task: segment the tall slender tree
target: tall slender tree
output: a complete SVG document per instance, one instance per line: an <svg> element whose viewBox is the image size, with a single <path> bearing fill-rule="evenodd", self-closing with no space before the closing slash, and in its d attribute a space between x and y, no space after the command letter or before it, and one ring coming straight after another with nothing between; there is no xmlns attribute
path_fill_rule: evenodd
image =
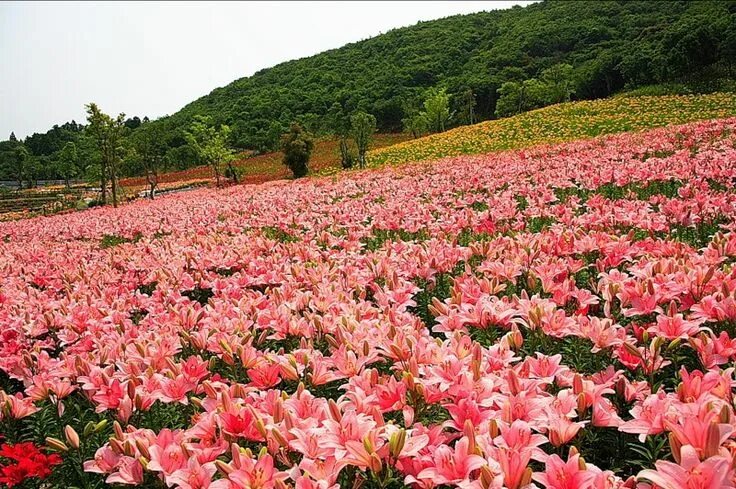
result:
<svg viewBox="0 0 736 489"><path fill-rule="evenodd" d="M476 122L475 112L476 102L476 96L471 88L467 88L461 92L459 101L460 105L459 108L460 113L459 115L462 121L462 123L471 125Z"/></svg>
<svg viewBox="0 0 736 489"><path fill-rule="evenodd" d="M237 182L237 173L232 165L234 154L233 150L228 147L227 142L230 132L229 126L225 125L216 128L209 117L197 116L185 135L187 142L202 164L206 164L212 168L215 175L217 187L221 187L221 179L223 171L222 165L227 165L233 178Z"/></svg>
<svg viewBox="0 0 736 489"><path fill-rule="evenodd" d="M67 190L70 186L70 181L76 174L78 166L78 153L76 144L70 141L66 143L62 149L57 154L57 168L59 173L64 179Z"/></svg>
<svg viewBox="0 0 736 489"><path fill-rule="evenodd" d="M122 158L122 141L125 119L123 112L114 119L101 111L95 103L91 103L86 106L88 125L87 130L96 141L100 155L101 200L104 205L107 201L107 186L110 181L113 206L117 208L118 200L118 181L117 174L118 166Z"/></svg>
<svg viewBox="0 0 736 489"><path fill-rule="evenodd" d="M351 127L351 132L357 148L358 154L358 163L360 168L365 168L366 164L366 154L372 138L376 130L376 119L373 115L363 112L359 112L350 117Z"/></svg>

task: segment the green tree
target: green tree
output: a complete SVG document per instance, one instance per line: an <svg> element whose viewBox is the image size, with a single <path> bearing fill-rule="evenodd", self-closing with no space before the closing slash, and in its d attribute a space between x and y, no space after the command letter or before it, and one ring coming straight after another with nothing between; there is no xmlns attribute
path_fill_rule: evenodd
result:
<svg viewBox="0 0 736 489"><path fill-rule="evenodd" d="M355 156L352 150L349 139L347 137L341 136L339 142L340 153L341 161L341 167L344 169L349 169L353 167Z"/></svg>
<svg viewBox="0 0 736 489"><path fill-rule="evenodd" d="M428 129L432 132L443 132L451 119L450 106L450 98L445 88L441 89L430 89L424 102L424 110L423 114L428 126Z"/></svg>
<svg viewBox="0 0 736 489"><path fill-rule="evenodd" d="M459 96L459 115L461 123L471 125L476 122L475 110L476 104L476 96L471 88L467 88L461 92Z"/></svg>
<svg viewBox="0 0 736 489"><path fill-rule="evenodd" d="M104 205L107 201L107 186L110 181L113 206L117 208L118 200L118 166L122 160L123 152L122 140L125 120L125 116L122 112L115 118L103 113L95 103L91 103L86 106L88 117L87 131L95 140L99 151L100 165L101 200Z"/></svg>
<svg viewBox="0 0 736 489"><path fill-rule="evenodd" d="M347 169L352 168L355 158L349 139L351 128L351 124L350 117L343 106L340 102L335 102L330 106L324 119L324 131L333 134L339 138L339 143L341 162L342 169Z"/></svg>
<svg viewBox="0 0 736 489"><path fill-rule="evenodd" d="M419 137L423 135L427 132L428 128L426 117L424 113L416 113L403 119L402 120L404 131L411 133L413 138Z"/></svg>
<svg viewBox="0 0 736 489"><path fill-rule="evenodd" d="M159 181L159 173L165 169L168 163L167 150L168 149L163 128L159 125L154 125L150 129L138 131L132 135L132 142L136 163L139 164L146 178L149 187L148 196L153 201ZM142 125L150 124L147 122L143 122Z"/></svg>
<svg viewBox="0 0 736 489"><path fill-rule="evenodd" d="M293 123L287 133L282 136L281 143L281 147L284 154L283 158L283 162L292 172L295 178L305 177L308 172L308 164L314 145L312 138L305 132L299 124Z"/></svg>
<svg viewBox="0 0 736 489"><path fill-rule="evenodd" d="M23 143L18 141L12 133L9 140L0 142L0 172L2 172L3 178L15 180L18 184L19 189L22 188L25 180L25 168L28 162L31 157L30 153Z"/></svg>
<svg viewBox="0 0 736 489"><path fill-rule="evenodd" d="M35 163L31 154L23 144L19 144L13 149L12 170L16 180L18 183L18 188L22 189L25 181L27 181L29 188L32 186L32 174Z"/></svg>
<svg viewBox="0 0 736 489"><path fill-rule="evenodd" d="M351 133L356 145L358 154L358 163L360 168L365 168L366 162L365 156L373 136L376 130L376 119L373 115L363 112L359 112L350 117L351 127Z"/></svg>
<svg viewBox="0 0 736 489"><path fill-rule="evenodd" d="M575 93L574 84L575 86L573 66L569 64L557 64L542 71L541 79L547 85L547 89L551 103L559 103L566 102L570 100L571 95Z"/></svg>
<svg viewBox="0 0 736 489"><path fill-rule="evenodd" d="M59 173L65 181L66 187L70 188L70 179L77 175L78 165L78 153L76 144L70 141L66 143L62 149L57 154L57 169Z"/></svg>
<svg viewBox="0 0 736 489"><path fill-rule="evenodd" d="M548 105L549 93L548 86L536 78L532 78L521 82L505 82L498 90L499 98L496 107L496 117L505 117Z"/></svg>
<svg viewBox="0 0 736 489"><path fill-rule="evenodd" d="M24 147L21 151L24 152L24 156L19 157L19 161L21 162L27 188L32 188L37 186L39 177L40 177L44 167L48 167L50 158L46 155L36 156L26 151Z"/></svg>
<svg viewBox="0 0 736 489"><path fill-rule="evenodd" d="M218 130L211 122L211 118L203 116L197 116L185 135L187 142L201 163L210 166L214 172L217 186L221 187L221 178L223 171L222 165L226 165L237 184L237 174L231 165L234 158L234 151L227 146L227 141L230 134L230 128L226 125L221 125Z"/></svg>
<svg viewBox="0 0 736 489"><path fill-rule="evenodd" d="M509 81L502 84L498 91L499 98L496 104L495 115L500 118L507 117L519 113L520 107L522 103L521 98L521 83L519 82Z"/></svg>

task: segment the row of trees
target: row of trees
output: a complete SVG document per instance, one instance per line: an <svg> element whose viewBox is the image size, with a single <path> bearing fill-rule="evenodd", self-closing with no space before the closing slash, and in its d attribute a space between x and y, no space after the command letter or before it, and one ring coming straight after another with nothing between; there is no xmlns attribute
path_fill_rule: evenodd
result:
<svg viewBox="0 0 736 489"><path fill-rule="evenodd" d="M532 78L521 81L512 81L506 82L498 89L499 97L495 111L496 117L505 117L542 107L552 104L566 102L570 100L576 89L576 82L573 67L568 64L558 64L542 71L540 78Z"/></svg>

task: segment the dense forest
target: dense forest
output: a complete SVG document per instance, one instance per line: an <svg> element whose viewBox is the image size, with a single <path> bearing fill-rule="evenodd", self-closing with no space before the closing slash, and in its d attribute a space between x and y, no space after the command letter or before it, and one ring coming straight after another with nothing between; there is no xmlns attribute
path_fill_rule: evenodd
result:
<svg viewBox="0 0 736 489"><path fill-rule="evenodd" d="M389 31L379 36L302 59L286 62L237 80L185 106L178 113L153 121L136 118L124 120L123 139L144 141L149 150L154 139L156 156L172 168L183 168L201 163L187 139L187 132L198 117L207 117L215 126L228 125L228 144L233 148L272 151L293 121L315 134L342 133L349 116L359 111L374 115L379 132L443 130L453 126L506 115L563 100L599 98L624 90L661 83L679 83L703 91L723 88L718 83L732 78L736 56L736 2L640 1L569 2L547 1L528 6L452 17ZM17 179L19 161L25 172L39 178L89 177L89 161L95 159L95 145L85 141L85 127L73 121L23 140L0 141L0 179ZM413 122L430 98L445 95L448 104L445 120L437 128L413 126ZM123 174L141 173L146 166L139 156L125 158L120 168Z"/></svg>

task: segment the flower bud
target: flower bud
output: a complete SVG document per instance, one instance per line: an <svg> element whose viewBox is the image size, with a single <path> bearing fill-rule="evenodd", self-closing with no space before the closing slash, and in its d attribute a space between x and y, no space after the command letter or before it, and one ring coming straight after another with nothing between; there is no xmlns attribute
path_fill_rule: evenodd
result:
<svg viewBox="0 0 736 489"><path fill-rule="evenodd" d="M106 428L108 424L108 420L107 419L103 419L94 426L94 430L97 434L101 432Z"/></svg>
<svg viewBox="0 0 736 489"><path fill-rule="evenodd" d="M117 439L113 437L109 437L108 443L112 451L117 455L122 455L124 451L124 449L122 443Z"/></svg>
<svg viewBox="0 0 736 489"><path fill-rule="evenodd" d="M228 475L235 471L235 469L227 463L221 460L217 459L216 459L214 463L218 470L220 470L223 474Z"/></svg>
<svg viewBox="0 0 736 489"><path fill-rule="evenodd" d="M709 425L707 430L705 447L704 448L704 458L709 458L718 454L720 447L720 430L718 425L714 420Z"/></svg>
<svg viewBox="0 0 736 489"><path fill-rule="evenodd" d="M65 425L64 432L67 443L74 449L79 449L80 445L80 440L79 436L75 430L69 425Z"/></svg>
<svg viewBox="0 0 736 489"><path fill-rule="evenodd" d="M288 448L289 445L287 440L279 430L274 428L275 429L271 429L271 434L272 436L277 442L281 447Z"/></svg>
<svg viewBox="0 0 736 489"><path fill-rule="evenodd" d="M338 422L342 419L342 415L339 407L333 399L329 399L328 403L329 413L333 420Z"/></svg>
<svg viewBox="0 0 736 489"><path fill-rule="evenodd" d="M54 450L64 452L68 451L69 449L66 444L62 441L56 438L51 437L47 437L45 440L48 447Z"/></svg>
<svg viewBox="0 0 736 489"><path fill-rule="evenodd" d="M672 455L676 462L679 464L681 459L681 450L682 444L674 433L670 432L668 436L670 446Z"/></svg>
<svg viewBox="0 0 736 489"><path fill-rule="evenodd" d="M489 489L493 487L494 481L496 474L492 471L488 465L485 465L480 468L480 481L482 489Z"/></svg>
<svg viewBox="0 0 736 489"><path fill-rule="evenodd" d="M115 436L116 439L120 441L124 439L125 435L123 431L122 427L118 421L114 421L113 424L113 429Z"/></svg>
<svg viewBox="0 0 736 489"><path fill-rule="evenodd" d="M148 446L140 439L136 439L135 442L136 447L141 455L147 459L149 460L151 459L151 455L148 449Z"/></svg>
<svg viewBox="0 0 736 489"><path fill-rule="evenodd" d="M382 468L382 462L380 458L376 453L372 453L370 457L370 468L373 473L377 474L381 472Z"/></svg>
<svg viewBox="0 0 736 489"><path fill-rule="evenodd" d="M494 439L500 435L500 430L497 423L496 419L491 419L489 423L489 433L492 439Z"/></svg>
<svg viewBox="0 0 736 489"><path fill-rule="evenodd" d="M519 486L520 488L524 488L531 484L533 472L531 468L527 466L523 473Z"/></svg>
<svg viewBox="0 0 736 489"><path fill-rule="evenodd" d="M642 355L638 348L637 348L629 343L624 342L626 343L623 343L623 348L630 354L639 358L639 359L643 359Z"/></svg>
<svg viewBox="0 0 736 489"><path fill-rule="evenodd" d="M406 439L406 430L400 429L391 434L389 441L389 450L390 454L394 459L398 458L400 454L404 447Z"/></svg>
<svg viewBox="0 0 736 489"><path fill-rule="evenodd" d="M583 388L584 389L582 376L578 373L576 373L573 378L573 393L577 395L583 392Z"/></svg>

